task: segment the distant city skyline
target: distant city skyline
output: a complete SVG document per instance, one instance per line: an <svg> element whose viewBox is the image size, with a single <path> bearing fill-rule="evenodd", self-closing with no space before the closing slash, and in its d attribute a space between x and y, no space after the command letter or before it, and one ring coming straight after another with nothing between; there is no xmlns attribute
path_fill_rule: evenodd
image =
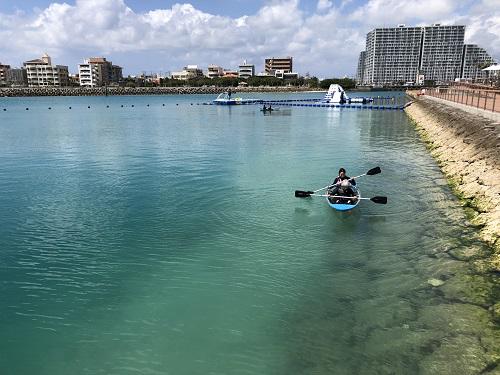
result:
<svg viewBox="0 0 500 375"><path fill-rule="evenodd" d="M417 26L439 23L449 25L466 25L465 42L478 44L498 61L500 55L500 0L464 1L445 0L439 1L423 0L416 3L392 0L299 1L295 0L256 1L252 2L239 0L210 2L200 0L183 3L167 0L85 0L58 2L43 0L28 0L15 4L10 1L0 0L0 38L5 41L0 52L0 62L13 66L21 66L24 61L36 58L47 52L55 64L68 65L71 73L76 73L81 62L88 57L103 56L123 67L123 75L135 75L144 71L154 73L180 70L186 64L196 64L206 69L209 64L216 64L228 69L236 69L243 60L255 65L256 72L264 71L264 58L290 56L294 57L294 70L302 74L308 73L320 77L355 76L359 53L365 49L366 34L375 27L392 27L402 23Z"/></svg>

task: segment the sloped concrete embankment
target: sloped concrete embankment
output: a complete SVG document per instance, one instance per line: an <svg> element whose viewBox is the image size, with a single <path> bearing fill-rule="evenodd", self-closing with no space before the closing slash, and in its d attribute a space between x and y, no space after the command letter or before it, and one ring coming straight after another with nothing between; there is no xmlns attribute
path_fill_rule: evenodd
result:
<svg viewBox="0 0 500 375"><path fill-rule="evenodd" d="M451 186L464 205L470 217L471 224L477 226L481 238L492 247L493 252L490 258L482 262L481 267L488 271L500 272L500 123L465 111L424 96L418 97L409 93L414 99L414 103L405 110L412 120L448 179Z"/></svg>

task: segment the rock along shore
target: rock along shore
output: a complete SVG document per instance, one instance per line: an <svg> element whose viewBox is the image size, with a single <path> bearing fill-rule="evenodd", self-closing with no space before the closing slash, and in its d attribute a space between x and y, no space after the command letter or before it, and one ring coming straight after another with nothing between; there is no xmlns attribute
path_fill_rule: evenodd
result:
<svg viewBox="0 0 500 375"><path fill-rule="evenodd" d="M478 227L480 237L493 248L493 254L484 265L488 271L500 272L500 123L465 111L424 96L418 97L415 92L407 93L414 98L414 103L405 110L413 121L449 181L451 187L461 200L466 208L472 224Z"/></svg>
<svg viewBox="0 0 500 375"><path fill-rule="evenodd" d="M29 88L25 87L13 88L0 88L0 96L9 97L48 96L103 96L107 95L111 96L120 95L161 95L184 94L218 94L230 89L234 92L299 92L312 91L307 87L284 87L281 86L277 87L178 87L107 87L86 88L76 87L55 87Z"/></svg>

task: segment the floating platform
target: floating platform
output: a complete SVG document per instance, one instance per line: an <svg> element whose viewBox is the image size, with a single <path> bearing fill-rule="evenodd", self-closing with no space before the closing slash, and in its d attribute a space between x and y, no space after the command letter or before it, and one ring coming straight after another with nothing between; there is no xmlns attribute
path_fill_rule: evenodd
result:
<svg viewBox="0 0 500 375"><path fill-rule="evenodd" d="M293 103L277 101L263 101L262 104L269 105L293 107L311 107L334 108L343 108L365 110L403 110L405 107L405 105L379 105L370 103L366 104L357 103L347 104L324 103L320 102L316 103Z"/></svg>
<svg viewBox="0 0 500 375"><path fill-rule="evenodd" d="M336 108L375 110L402 110L408 105L403 97L383 97L379 96L371 97L364 97L358 96L352 97L348 97L342 87L336 84L332 84L324 98L313 98L275 99L271 100L267 99L256 99L232 98L230 90L220 94L217 98L211 102L206 102L201 104L208 105L247 105L252 104L287 107L308 107L331 108Z"/></svg>
<svg viewBox="0 0 500 375"><path fill-rule="evenodd" d="M295 102L291 101L271 100L260 100L258 101L253 101L238 103L241 105L257 104L264 105L269 105L278 107L306 107L337 108L341 109L344 108L348 109L367 110L402 110L409 105L408 103L403 105L390 105L364 104L357 103L349 104L338 104L319 102L309 102L299 101ZM213 103L208 102L204 102L203 105L218 105Z"/></svg>

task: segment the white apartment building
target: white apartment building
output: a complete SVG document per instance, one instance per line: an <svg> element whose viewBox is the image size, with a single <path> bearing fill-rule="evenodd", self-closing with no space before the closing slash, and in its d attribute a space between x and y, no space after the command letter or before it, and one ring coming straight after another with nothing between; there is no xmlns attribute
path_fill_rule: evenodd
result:
<svg viewBox="0 0 500 375"><path fill-rule="evenodd" d="M287 72L283 70L279 69L278 69L274 71L275 74L273 75L277 78L284 79L298 79L298 73L292 72Z"/></svg>
<svg viewBox="0 0 500 375"><path fill-rule="evenodd" d="M254 76L255 74L255 66L252 64L247 64L246 59L239 67L238 74L239 78L242 78L246 79Z"/></svg>
<svg viewBox="0 0 500 375"><path fill-rule="evenodd" d="M438 83L443 83L452 81L460 77L461 71L460 71L464 45L465 26L443 26L439 24L433 24L435 25L423 27L423 33L421 51L421 56L418 75L423 75L425 80L432 80Z"/></svg>
<svg viewBox="0 0 500 375"><path fill-rule="evenodd" d="M359 84L374 86L390 86L414 83L416 82L433 81L438 84L453 81L458 78L474 74L471 67L472 61L482 61L487 59L487 53L479 47L464 47L465 25L448 26L437 24L430 26L418 27L409 27L402 25L391 28L378 28L368 32L366 40L366 50L360 54L357 76Z"/></svg>
<svg viewBox="0 0 500 375"><path fill-rule="evenodd" d="M356 82L358 85L362 84L364 75L365 63L366 53L365 51L361 51L358 60L358 64L356 78Z"/></svg>
<svg viewBox="0 0 500 375"><path fill-rule="evenodd" d="M407 27L403 24L395 28L379 28L372 31L367 34L366 43L366 53L359 57L364 60L364 67L363 72L358 71L357 76L363 76L363 85L379 86L402 85L408 82L414 82L417 76L419 65L422 37L422 27Z"/></svg>
<svg viewBox="0 0 500 375"><path fill-rule="evenodd" d="M111 61L107 61L106 58L100 57L85 59L83 64L79 64L79 85L85 87L96 87L105 86L112 82L117 84L122 78L122 67L115 65L113 65Z"/></svg>
<svg viewBox="0 0 500 375"><path fill-rule="evenodd" d="M52 65L50 56L44 54L41 58L24 62L24 66L26 70L28 86L31 87L42 87L53 86L60 87L69 85L69 77L68 67L59 65L54 66Z"/></svg>
<svg viewBox="0 0 500 375"><path fill-rule="evenodd" d="M79 71L79 85L83 87L97 87L102 86L103 79L102 74L102 67L97 64L92 64L85 60L84 64L79 64L78 73Z"/></svg>
<svg viewBox="0 0 500 375"><path fill-rule="evenodd" d="M199 77L203 77L203 71L196 65L186 65L188 66L184 67L182 71L178 72L172 72L171 76L173 78L171 79L183 80L187 80Z"/></svg>
<svg viewBox="0 0 500 375"><path fill-rule="evenodd" d="M477 45L470 44L466 44L464 47L462 62L461 67L461 78L468 80L484 79L488 77L488 73L482 69L494 63L494 59L482 48Z"/></svg>

